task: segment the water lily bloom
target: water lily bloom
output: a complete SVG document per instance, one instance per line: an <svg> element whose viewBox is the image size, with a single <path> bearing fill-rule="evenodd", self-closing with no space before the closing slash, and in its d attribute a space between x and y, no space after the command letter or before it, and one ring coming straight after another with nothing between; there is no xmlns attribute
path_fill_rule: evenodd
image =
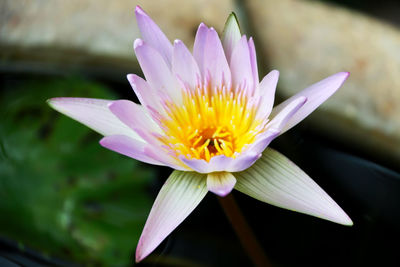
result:
<svg viewBox="0 0 400 267"><path fill-rule="evenodd" d="M273 70L259 82L254 41L241 34L236 20L233 14L228 18L221 40L215 30L201 23L197 31L192 54L179 39L171 43L156 24L140 7L135 7L136 18L142 37L134 41L134 49L146 80L131 73L127 77L142 105L126 100L107 100L80 98L55 98L48 100L51 107L84 124L103 135L100 144L108 149L150 164L168 166L174 169L159 192L143 230L136 251L136 262L140 261L148 255L189 215L209 191L223 197L235 189L259 200L277 206L311 215L345 225L352 225L352 221L340 207L303 171L283 155L268 147L271 141L300 122L336 91L348 77L349 73L340 72L312 85L273 108L274 97L279 71Z"/></svg>

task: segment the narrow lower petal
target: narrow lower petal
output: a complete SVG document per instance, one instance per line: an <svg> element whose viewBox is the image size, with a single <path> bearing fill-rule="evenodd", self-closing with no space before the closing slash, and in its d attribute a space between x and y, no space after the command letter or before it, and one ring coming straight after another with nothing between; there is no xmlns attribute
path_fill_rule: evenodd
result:
<svg viewBox="0 0 400 267"><path fill-rule="evenodd" d="M307 97L307 102L287 123L282 130L281 134L285 132L294 126L301 121L316 109L320 105L339 89L343 83L349 76L349 72L340 72L329 77L321 81L310 86L293 96L288 99L274 108L272 112L272 116L278 113L287 105L294 99L300 96L303 96Z"/></svg>
<svg viewBox="0 0 400 267"><path fill-rule="evenodd" d="M108 109L108 105L114 101L108 100L84 98L61 97L63 98L53 98L48 100L48 104L53 108L58 111L87 126L97 132L105 136L114 135L125 135L137 140L142 141L144 140L131 129L122 122Z"/></svg>
<svg viewBox="0 0 400 267"><path fill-rule="evenodd" d="M182 81L188 84L191 89L195 89L197 82L197 77L200 77L200 71L194 58L190 52L183 43L183 42L177 39L174 43L173 59L172 64L172 70L174 74L179 76Z"/></svg>
<svg viewBox="0 0 400 267"><path fill-rule="evenodd" d="M206 180L206 176L192 172L188 172L174 171L167 180L161 189L154 203L151 211L145 225L136 250L136 262L140 261L148 255L190 214L201 201L207 193Z"/></svg>
<svg viewBox="0 0 400 267"><path fill-rule="evenodd" d="M242 87L241 91L242 90L248 90L248 95L252 95L254 91L254 85L252 65L251 64L249 48L246 36L244 35L237 43L232 52L230 63L230 67L232 74L232 85L236 88Z"/></svg>
<svg viewBox="0 0 400 267"><path fill-rule="evenodd" d="M230 193L236 183L236 178L229 172L215 172L213 173L209 173L207 176L207 186L208 190L222 197L223 197Z"/></svg>
<svg viewBox="0 0 400 267"><path fill-rule="evenodd" d="M147 81L152 88L158 91L164 92L170 97L172 101L176 103L180 103L181 99L181 93L177 85L176 79L172 75L171 69L165 62L159 52L146 43L139 39L135 41L134 47L137 58Z"/></svg>
<svg viewBox="0 0 400 267"><path fill-rule="evenodd" d="M165 166L166 165L150 157L145 154L145 148L147 144L123 135L114 135L110 136L106 136L100 140L100 144L104 147L124 155L146 163Z"/></svg>
<svg viewBox="0 0 400 267"><path fill-rule="evenodd" d="M235 188L240 191L250 196L266 203L287 209L296 211L345 225L353 225L352 221L348 216L311 178L292 162L278 152L270 148L267 148L260 159L248 169L242 172L235 174L237 181Z"/></svg>
<svg viewBox="0 0 400 267"><path fill-rule="evenodd" d="M235 14L231 13L228 18L225 24L221 40L222 40L222 44L224 49L227 60L230 62L232 52L238 41L240 40L241 36L239 24Z"/></svg>
<svg viewBox="0 0 400 267"><path fill-rule="evenodd" d="M259 109L257 113L257 118L264 118L269 117L273 107L275 95L276 87L278 82L279 76L279 71L275 70L273 70L264 77L259 85L258 90L259 90L258 94L259 94L261 98L259 106Z"/></svg>
<svg viewBox="0 0 400 267"><path fill-rule="evenodd" d="M172 45L168 39L154 21L138 6L137 6L135 10L136 18L141 35L144 41L146 42L160 53L165 63L171 68L172 56L172 52L173 50Z"/></svg>

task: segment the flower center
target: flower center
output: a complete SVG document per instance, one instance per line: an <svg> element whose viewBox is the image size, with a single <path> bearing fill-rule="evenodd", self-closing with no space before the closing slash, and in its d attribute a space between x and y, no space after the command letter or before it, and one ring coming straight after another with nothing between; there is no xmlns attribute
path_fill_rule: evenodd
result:
<svg viewBox="0 0 400 267"><path fill-rule="evenodd" d="M196 129L188 138L190 144L191 150L196 156L196 158L203 158L209 162L210 158L216 155L222 155L232 156L235 149L234 145L233 134L225 127L219 126L217 129L215 126L211 126L211 127L200 130Z"/></svg>
<svg viewBox="0 0 400 267"><path fill-rule="evenodd" d="M237 90L227 89L225 86L211 90L209 86L199 86L194 90L186 89L183 93L182 103L178 104L168 101L163 104L167 115L160 117L161 127L166 135L158 137L170 153L177 158L182 155L190 159L203 159L208 162L213 157L219 155L224 155L228 157L234 157L246 148L250 144L254 142L257 135L264 130L264 125L263 121L255 119L258 102L254 101L248 102L252 98L245 94L245 90Z"/></svg>

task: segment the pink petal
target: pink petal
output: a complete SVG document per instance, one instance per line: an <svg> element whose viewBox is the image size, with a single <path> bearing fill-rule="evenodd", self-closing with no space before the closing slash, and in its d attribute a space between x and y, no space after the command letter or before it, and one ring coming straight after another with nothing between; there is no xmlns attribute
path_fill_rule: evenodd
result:
<svg viewBox="0 0 400 267"><path fill-rule="evenodd" d="M172 62L172 70L175 75L178 75L181 80L185 82L193 89L196 87L197 81L197 77L200 77L200 72L196 62L189 50L186 47L180 40L176 40L174 43L173 57Z"/></svg>
<svg viewBox="0 0 400 267"><path fill-rule="evenodd" d="M232 52L238 41L239 41L241 37L240 28L236 17L234 13L231 13L228 18L225 24L221 40L222 40L222 42L226 57L228 61L229 63L230 61Z"/></svg>
<svg viewBox="0 0 400 267"><path fill-rule="evenodd" d="M270 114L273 107L276 87L278 82L279 76L279 71L275 70L273 70L264 77L259 85L259 93L261 97L260 103L259 105L259 109L257 113L257 119L261 119L269 117Z"/></svg>
<svg viewBox="0 0 400 267"><path fill-rule="evenodd" d="M145 225L136 250L136 262L139 262L152 252L197 206L207 193L206 182L206 176L192 172L188 172L174 171L170 176L161 189L154 203L151 211Z"/></svg>
<svg viewBox="0 0 400 267"><path fill-rule="evenodd" d="M110 111L124 123L132 129L140 128L148 132L161 133L161 129L158 126L152 119L149 115L143 108L142 106L128 100L118 100L112 102L109 106Z"/></svg>
<svg viewBox="0 0 400 267"><path fill-rule="evenodd" d="M162 57L164 62L171 68L172 54L172 45L168 39L152 19L138 6L136 6L135 12L138 25L143 40L159 52Z"/></svg>
<svg viewBox="0 0 400 267"><path fill-rule="evenodd" d="M219 155L211 158L209 162L206 161L202 159L188 159L184 156L180 156L179 158L182 162L195 171L199 173L207 173L225 171L232 162L234 158L223 156L225 155Z"/></svg>
<svg viewBox="0 0 400 267"><path fill-rule="evenodd" d="M225 82L228 88L231 82L231 74L228 63L226 59L222 45L217 33L213 28L208 29L207 33L203 32L208 28L200 25L198 32L196 36L194 51L194 56L197 62L202 75L203 79L207 79L209 75L212 88L216 86L221 86Z"/></svg>
<svg viewBox="0 0 400 267"><path fill-rule="evenodd" d="M259 79L257 61L256 52L254 42L252 37L249 38L248 44L250 55L251 67L252 65L253 80L255 85L259 84Z"/></svg>
<svg viewBox="0 0 400 267"><path fill-rule="evenodd" d="M204 56L207 39L209 29L208 28L204 23L200 23L195 38L193 50L193 55L197 63L200 70L201 71L203 70L204 60Z"/></svg>
<svg viewBox="0 0 400 267"><path fill-rule="evenodd" d="M246 36L244 35L239 41L234 48L232 52L230 63L230 67L232 74L232 81L234 88L242 87L243 89L245 84L249 94L252 95L254 91L254 85L252 65L251 64L249 48Z"/></svg>
<svg viewBox="0 0 400 267"><path fill-rule="evenodd" d="M164 61L159 53L154 49L141 40L137 39L134 44L135 52L142 70L145 76L148 83L154 90L164 92L170 97L172 101L177 102L181 101L181 97L180 90L177 89L177 83L175 79L172 75L171 71L169 67Z"/></svg>
<svg viewBox="0 0 400 267"><path fill-rule="evenodd" d="M135 159L144 162L155 165L165 165L158 161L145 155L144 149L147 145L147 144L123 135L114 135L110 136L106 136L100 140L100 144L104 147L124 155Z"/></svg>
<svg viewBox="0 0 400 267"><path fill-rule="evenodd" d="M140 102L143 106L147 108L150 107L154 109L155 110L162 112L163 110L161 104L161 100L159 95L157 91L150 87L146 81L140 77L134 74L129 74L128 73L127 78Z"/></svg>
<svg viewBox="0 0 400 267"><path fill-rule="evenodd" d="M49 105L56 110L76 120L97 132L105 136L114 135L125 135L140 141L144 140L122 122L108 109L108 105L114 101L110 100L106 100L85 98L74 98L64 97L62 98L53 98L48 100Z"/></svg>
<svg viewBox="0 0 400 267"><path fill-rule="evenodd" d="M149 145L144 148L144 152L147 156L152 158L162 163L167 166L171 167L173 169L183 171L191 171L191 169L184 165L179 161L174 158L163 150L163 149L158 146L154 145Z"/></svg>
<svg viewBox="0 0 400 267"><path fill-rule="evenodd" d="M231 163L227 168L226 166L225 171L232 172L239 172L244 170L248 168L252 165L260 158L261 154L262 153L254 153L253 151L249 150L247 151L242 153L231 161Z"/></svg>
<svg viewBox="0 0 400 267"><path fill-rule="evenodd" d="M230 193L236 183L236 180L234 176L229 172L216 172L212 173L207 174L207 186L208 190L222 197L223 197Z"/></svg>
<svg viewBox="0 0 400 267"><path fill-rule="evenodd" d="M305 173L298 167L284 156L271 148L267 148L260 159L248 169L242 172L236 173L237 182L234 188L250 196L266 203L287 209L296 211L346 225L352 225L352 221L344 211Z"/></svg>
<svg viewBox="0 0 400 267"><path fill-rule="evenodd" d="M296 98L292 99L290 103L288 103L285 107L281 109L279 113L275 114L275 115L268 124L267 126L270 130L271 129L282 131L282 129L287 123L300 109L300 108L304 106L307 101L307 98L303 96L299 96Z"/></svg>
<svg viewBox="0 0 400 267"><path fill-rule="evenodd" d="M287 123L282 130L282 134L283 133L291 128L301 121L306 117L333 94L338 89L349 76L349 72L340 72L314 84L298 93L277 106L273 109L272 114L275 114L279 112L294 99L300 96L304 96L307 97L307 102Z"/></svg>
<svg viewBox="0 0 400 267"><path fill-rule="evenodd" d="M257 136L257 140L247 148L247 152L248 151L257 155L261 155L261 154L267 147L271 142L273 140L278 136L279 136L280 132L278 129L268 129L267 131Z"/></svg>

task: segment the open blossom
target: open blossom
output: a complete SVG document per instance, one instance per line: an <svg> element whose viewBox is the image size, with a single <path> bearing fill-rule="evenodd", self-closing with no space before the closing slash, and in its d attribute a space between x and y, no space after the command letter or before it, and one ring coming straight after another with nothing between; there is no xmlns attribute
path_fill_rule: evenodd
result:
<svg viewBox="0 0 400 267"><path fill-rule="evenodd" d="M272 140L295 125L307 116L336 91L348 77L348 72L337 73L307 88L273 108L275 90L279 75L278 71L272 71L259 82L254 41L241 34L234 14L229 17L221 40L215 30L202 23L198 28L192 54L179 39L172 44L159 28L141 8L137 7L135 12L142 39L135 40L134 49L146 80L134 74L129 74L128 79L142 105L126 100L107 100L80 98L52 98L48 103L55 109L75 119L103 135L100 144L109 149L147 163L166 166L175 169L163 186L156 199L143 230L136 252L136 261L140 261L154 250L193 210L209 191L221 196L227 195L234 188L257 199L277 206L311 215L346 225L351 225L352 221L338 205L304 172L280 153L267 147Z"/></svg>

